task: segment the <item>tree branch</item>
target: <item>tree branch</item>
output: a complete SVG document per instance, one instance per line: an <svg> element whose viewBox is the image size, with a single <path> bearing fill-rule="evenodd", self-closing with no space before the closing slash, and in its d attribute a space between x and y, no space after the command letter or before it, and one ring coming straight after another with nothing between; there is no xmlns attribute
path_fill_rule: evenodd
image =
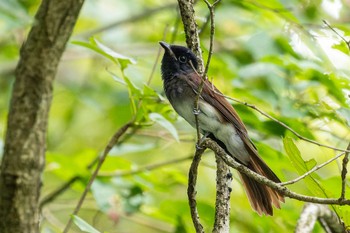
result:
<svg viewBox="0 0 350 233"><path fill-rule="evenodd" d="M216 154L217 171L216 180L216 193L215 216L215 220L214 224L213 233L230 233L230 194L232 190L231 186L232 176L229 168L223 160Z"/></svg>
<svg viewBox="0 0 350 233"><path fill-rule="evenodd" d="M208 72L211 59L213 52L213 46L215 31L215 17L214 10L216 6L220 1L221 0L217 0L212 4L211 4L206 0L204 0L209 10L210 14L210 40L209 51L207 61L205 68L205 69L202 75L202 79L205 80L207 77L207 72ZM202 86L201 88L203 88Z"/></svg>
<svg viewBox="0 0 350 233"><path fill-rule="evenodd" d="M318 204L307 203L304 207L297 224L295 231L295 233L309 233L313 232L314 226L317 219L327 233L342 233L346 232L344 225L340 220L337 215L326 206Z"/></svg>
<svg viewBox="0 0 350 233"><path fill-rule="evenodd" d="M201 148L197 147L196 152L190 167L188 179L188 187L187 192L190 208L192 220L196 231L196 233L204 233L204 230L202 225L201 225L199 216L196 203L196 187L198 171L198 167L201 159L201 157L205 150L205 148Z"/></svg>
<svg viewBox="0 0 350 233"><path fill-rule="evenodd" d="M340 37L343 42L345 42L349 50L350 53L350 41L347 40L334 29L326 20L323 20L323 23L330 29L338 36Z"/></svg>
<svg viewBox="0 0 350 233"><path fill-rule="evenodd" d="M193 0L178 0L178 1L186 36L186 42L188 47L196 54L199 67L197 71L192 65L194 71L199 73L202 78L202 81L198 88L198 92L195 100L194 101L194 111L197 135L197 146L201 143L198 117L199 111L198 104L200 95L202 91L209 67L213 49L213 43L215 31L214 14L215 5L221 1L218 0L211 4L206 0L204 0L207 5L210 12L210 19L211 27L209 53L205 69L200 48L198 29L195 19L195 15L193 5L194 4ZM230 194L229 189L230 179L225 178L229 172L229 169L225 163L217 156L217 171L216 194L215 223L213 232L229 232L230 206ZM198 232L203 232L203 228L199 220L198 212L196 207L195 192L195 188L197 176L197 169L200 158L194 157L189 174L189 179L188 194L192 218L197 233ZM200 150L198 146L196 156Z"/></svg>
<svg viewBox="0 0 350 233"><path fill-rule="evenodd" d="M134 121L132 120L120 128L113 136L108 143L99 159L97 166L90 178L88 183L77 205L72 214L73 215L77 215L84 201L86 196L90 189L93 182L97 176L98 173L105 159L110 151L124 133L133 125ZM67 233L70 228L71 225L73 220L74 219L70 218L63 232L63 233Z"/></svg>
<svg viewBox="0 0 350 233"><path fill-rule="evenodd" d="M344 152L342 152L329 160L319 165L314 167L310 170L304 174L300 176L295 179L285 182L280 183L280 185L284 186L288 185L293 184L305 178L305 177L318 170L330 163L339 158L340 157L346 153Z"/></svg>
<svg viewBox="0 0 350 233"><path fill-rule="evenodd" d="M311 139L305 137L301 135L293 129L284 123L275 118L267 113L261 110L254 105L239 100L222 94L217 92L214 92L218 95L225 97L225 98L236 102L246 106L253 109L269 119L270 119L279 124L291 132L297 137L302 140L319 146L337 151L344 152L350 152L350 150L346 149L342 149L337 147L335 147L320 143Z"/></svg>
<svg viewBox="0 0 350 233"><path fill-rule="evenodd" d="M342 161L342 166L341 177L342 183L341 194L340 199L345 199L346 186L346 182L347 170L347 165L349 161L349 152L346 152L344 157ZM348 150L350 150L350 144L349 142L347 149Z"/></svg>
<svg viewBox="0 0 350 233"><path fill-rule="evenodd" d="M192 50L197 57L199 70L198 68L198 73L203 73L204 69L204 68L201 49L200 50L200 45L198 33L198 28L197 24L195 20L195 12L193 7L194 3L194 0L178 0L178 3L185 32L186 38L186 43L188 47Z"/></svg>
<svg viewBox="0 0 350 233"><path fill-rule="evenodd" d="M70 179L65 183L60 186L62 187L60 187L44 197L40 202L39 208L42 209L43 207L44 206L49 203L56 199L56 198L64 192L74 183L79 180L82 180L82 177L77 175L78 176L75 176Z"/></svg>
<svg viewBox="0 0 350 233"><path fill-rule="evenodd" d="M215 152L219 156L231 167L253 179L260 183L272 188L276 190L285 196L294 199L301 201L313 203L323 204L342 205L350 205L350 199L328 198L323 198L303 195L296 193L281 185L281 183L276 183L263 176L260 175L252 171L244 165L240 164L234 160L231 156L227 155L223 149L214 141L210 139L206 138L200 145L200 146L205 148L209 148Z"/></svg>
<svg viewBox="0 0 350 233"><path fill-rule="evenodd" d="M20 51L20 59L15 71L15 77L8 118L4 151L1 165L0 184L0 232L6 233L21 232L39 232L39 221L40 217L39 206L39 198L42 181L42 174L45 163L46 137L48 118L53 92L54 79L58 65L67 42L71 35L84 0L43 0L36 14L34 23L25 42Z"/></svg>

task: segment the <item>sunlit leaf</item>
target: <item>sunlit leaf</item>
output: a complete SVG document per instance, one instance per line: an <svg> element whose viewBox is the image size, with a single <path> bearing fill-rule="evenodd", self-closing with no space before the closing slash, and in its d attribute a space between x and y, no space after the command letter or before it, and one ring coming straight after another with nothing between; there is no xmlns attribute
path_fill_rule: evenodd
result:
<svg viewBox="0 0 350 233"><path fill-rule="evenodd" d="M75 215L72 216L73 220L73 223L74 221L75 225L79 227L79 229L83 231L83 232L92 233L100 233L100 231L96 230L96 229L81 218Z"/></svg>
<svg viewBox="0 0 350 233"><path fill-rule="evenodd" d="M346 122L349 127L350 125L350 109L342 107L343 108L340 108L336 110L337 114L341 116Z"/></svg>
<svg viewBox="0 0 350 233"><path fill-rule="evenodd" d="M347 44L343 41L342 41L338 44L336 44L331 47L335 49L336 49L348 55L350 51L349 52L349 48Z"/></svg>
<svg viewBox="0 0 350 233"><path fill-rule="evenodd" d="M116 82L121 83L119 84L127 85L127 84L124 80L124 79L109 71L108 72Z"/></svg>
<svg viewBox="0 0 350 233"><path fill-rule="evenodd" d="M167 130L168 130L171 135L173 136L176 141L179 141L179 137L176 129L172 124L161 115L157 113L151 113L149 116L151 120L152 120L158 123Z"/></svg>
<svg viewBox="0 0 350 233"><path fill-rule="evenodd" d="M72 41L73 44L79 45L90 49L102 55L107 58L108 58L114 62L118 62L120 65L122 70L123 70L130 64L134 64L137 62L132 58L130 58L126 56L116 52L110 48L100 42L96 39L95 38L91 38L89 42L79 41Z"/></svg>
<svg viewBox="0 0 350 233"><path fill-rule="evenodd" d="M133 96L134 95L139 97L143 94L142 93L141 89L134 84L128 77L124 76L124 80L130 89Z"/></svg>
<svg viewBox="0 0 350 233"><path fill-rule="evenodd" d="M137 62L132 58L128 57L119 53L118 53L105 45L101 43L96 39L94 39L95 42L98 47L107 54L115 58L123 60L127 60L131 63L134 64Z"/></svg>
<svg viewBox="0 0 350 233"><path fill-rule="evenodd" d="M152 149L156 147L155 143L145 143L139 144L127 143L123 143L123 144L116 146L110 151L110 155L113 156L117 156L129 153L144 152Z"/></svg>
<svg viewBox="0 0 350 233"><path fill-rule="evenodd" d="M99 42L98 40L94 39L95 42L98 48L99 48L105 53L114 58L118 59L119 63L120 62L122 70L126 68L128 64L134 64L137 62L132 58L128 57L119 53L118 53L105 45Z"/></svg>
<svg viewBox="0 0 350 233"><path fill-rule="evenodd" d="M313 159L307 160L309 161L304 161L299 150L291 138L287 137L286 136L283 140L284 147L287 154L291 161L294 168L295 168L299 175L303 175L311 169L317 164L315 160ZM314 178L315 174L311 174L304 178L305 181L309 190L316 195L318 195L327 196L326 191L320 185Z"/></svg>

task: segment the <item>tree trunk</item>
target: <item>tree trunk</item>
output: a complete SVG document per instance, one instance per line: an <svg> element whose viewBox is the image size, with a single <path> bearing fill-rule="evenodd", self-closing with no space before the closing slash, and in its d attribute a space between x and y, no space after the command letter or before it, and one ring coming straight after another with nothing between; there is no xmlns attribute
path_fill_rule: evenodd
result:
<svg viewBox="0 0 350 233"><path fill-rule="evenodd" d="M21 48L20 59L15 72L15 79L9 111L3 158L1 163L0 186L0 232L4 233L25 232L39 233L39 212L38 203L41 184L41 177L45 162L46 132L49 112L52 96L54 78L59 61L76 22L80 10L84 1L80 0L43 0L35 17L35 21L26 41Z"/></svg>

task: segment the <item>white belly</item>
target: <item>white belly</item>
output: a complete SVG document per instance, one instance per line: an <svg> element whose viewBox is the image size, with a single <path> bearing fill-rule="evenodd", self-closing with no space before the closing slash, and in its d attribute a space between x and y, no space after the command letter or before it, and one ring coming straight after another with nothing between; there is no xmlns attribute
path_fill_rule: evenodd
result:
<svg viewBox="0 0 350 233"><path fill-rule="evenodd" d="M237 133L235 128L232 124L228 123L222 123L224 122L221 115L216 109L206 102L200 99L199 106L200 112L198 116L199 124L199 128L201 129L202 133L207 132L211 133L219 140L223 142L226 146L231 155L238 159L240 161L244 163L249 162L249 154L245 148L244 143L240 137ZM182 116L192 127L196 128L195 118L193 108L194 104L189 101L185 101L180 104L178 102L174 107L178 114Z"/></svg>

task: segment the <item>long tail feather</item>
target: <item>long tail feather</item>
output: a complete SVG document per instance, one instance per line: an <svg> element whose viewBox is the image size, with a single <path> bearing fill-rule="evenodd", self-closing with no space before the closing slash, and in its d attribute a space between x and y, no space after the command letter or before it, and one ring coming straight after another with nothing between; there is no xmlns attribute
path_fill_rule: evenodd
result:
<svg viewBox="0 0 350 233"><path fill-rule="evenodd" d="M253 209L259 214L273 215L273 206L280 209L280 202L284 202L284 198L283 195L265 185L261 184L245 175L246 174L239 173L250 203ZM250 148L250 160L247 166L251 170L277 183L281 182L275 174L268 166L260 157L257 153L257 151ZM226 152L226 153L230 154L226 148L225 144L216 138L212 133L207 136L212 139L218 143Z"/></svg>
<svg viewBox="0 0 350 233"><path fill-rule="evenodd" d="M240 172L240 176L245 188L247 195L252 207L259 215L264 214L269 215L273 215L273 210L272 206L275 206L276 208L280 208L280 202L284 202L284 198L283 195L265 185L261 184L245 175ZM253 171L275 182L280 183L281 181L258 155L253 155L250 162L247 167Z"/></svg>

